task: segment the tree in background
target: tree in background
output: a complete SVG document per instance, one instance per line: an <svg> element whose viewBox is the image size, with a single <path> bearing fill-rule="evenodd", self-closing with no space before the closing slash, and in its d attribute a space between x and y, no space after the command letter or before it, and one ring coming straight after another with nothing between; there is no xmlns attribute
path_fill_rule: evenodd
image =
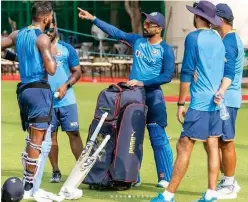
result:
<svg viewBox="0 0 248 202"><path fill-rule="evenodd" d="M126 11L129 15L131 19L131 21L132 29L133 33L137 33L142 34L142 30L141 17L140 1L133 1L125 0L125 9Z"/></svg>

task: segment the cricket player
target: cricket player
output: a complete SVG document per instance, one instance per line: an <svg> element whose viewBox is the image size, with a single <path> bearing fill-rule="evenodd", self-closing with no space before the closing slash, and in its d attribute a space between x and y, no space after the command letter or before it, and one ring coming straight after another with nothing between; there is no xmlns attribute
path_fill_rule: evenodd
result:
<svg viewBox="0 0 248 202"><path fill-rule="evenodd" d="M240 108L242 100L241 84L242 80L242 75L244 64L244 47L240 38L233 28L233 22L234 18L233 13L230 7L226 4L221 3L216 5L217 11L217 15L222 18L222 25L216 29L223 39L223 41L226 51L225 73L220 88L217 93L220 97L215 97L215 101L218 105L222 100L219 98L224 98L224 104L227 106L230 117L229 119L223 122L223 134L220 139L219 146L221 149L222 162L221 165L223 165L222 172L222 177L221 182L217 185L218 199L233 199L237 198L237 194L240 190L240 187L234 177L236 164L236 155L234 142L235 134L235 123L237 115L238 109ZM230 72L234 72L233 76L231 76Z"/></svg>
<svg viewBox="0 0 248 202"><path fill-rule="evenodd" d="M41 181L46 160L51 148L51 130L50 123L52 115L52 95L50 87L47 81L48 74L53 75L55 72L57 67L56 62L51 53L51 42L48 36L43 33L45 29L49 28L53 17L53 7L50 1L36 1L32 7L32 24L29 26L13 32L6 38L1 41L1 46L2 50L15 45L19 63L21 81L17 87L17 97L20 110L22 124L23 130L28 132L28 135L26 139L26 146L25 150L22 154L22 160L24 168L23 180L24 188L24 199L31 199L33 196L36 200L41 201L52 194L40 189ZM13 54L5 59L15 58Z"/></svg>
<svg viewBox="0 0 248 202"><path fill-rule="evenodd" d="M198 202L212 202L217 201L217 196L216 187L219 168L219 159L218 140L222 130L222 122L218 108L214 102L214 94L218 91L224 72L224 68L225 48L220 37L215 31L210 29L210 24L218 26L221 24L221 20L216 14L216 7L211 3L207 1L200 1L199 4L195 4L194 7L187 6L187 9L194 14L194 24L197 30L189 33L186 38L185 43L185 48L184 57L182 65L177 117L179 122L183 124L183 130L177 144L177 157L175 162L171 181L166 191L150 201L155 202L175 202L174 196L177 189L187 170L189 163L191 154L196 140L205 142L207 143L208 165L208 190ZM187 112L184 106L187 93L190 87L191 100L189 108ZM194 74L196 70L198 74L198 78L196 82L194 80ZM184 124L182 120L183 115L185 117Z"/></svg>
<svg viewBox="0 0 248 202"><path fill-rule="evenodd" d="M79 131L78 112L77 107L76 100L72 86L74 84L81 78L81 70L79 61L78 56L75 49L71 45L66 43L62 41L57 38L57 26L53 17L53 20L49 28L45 31L48 36L52 42L51 47L53 56L56 58L57 65L57 69L54 75L48 77L49 84L51 85L51 89L54 95L56 92L60 95L54 99L53 107L55 112L51 123L52 127L51 129L52 135L52 147L50 152L49 157L53 170L52 178L50 180L51 183L57 183L61 181L61 173L58 164L58 150L57 134L59 125L61 125L62 131L66 132L69 138L72 152L77 160L79 157L83 149L83 146Z"/></svg>
<svg viewBox="0 0 248 202"><path fill-rule="evenodd" d="M167 122L166 105L165 105L163 93L160 86L171 81L174 73L175 59L173 49L162 39L161 34L162 31L165 27L165 18L161 13L155 12L150 14L142 13L143 16L145 16L143 36L136 34L130 34L122 31L113 26L102 21L84 10L80 9L79 18L84 19L91 20L94 24L110 36L118 40L123 40L129 43L133 49L133 63L128 83L129 86L144 86L146 90L146 96L147 98L146 103L148 107L147 124L152 147L153 148L157 171L158 181L158 187L166 187L171 178L171 175L173 163L173 156L170 144L164 128L167 126Z"/></svg>

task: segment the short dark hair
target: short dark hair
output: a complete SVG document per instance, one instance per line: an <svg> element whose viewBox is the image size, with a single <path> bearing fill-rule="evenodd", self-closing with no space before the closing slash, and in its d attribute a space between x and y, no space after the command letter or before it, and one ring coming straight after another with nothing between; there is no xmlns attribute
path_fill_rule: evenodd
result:
<svg viewBox="0 0 248 202"><path fill-rule="evenodd" d="M226 23L232 26L233 26L233 20L229 21L227 19L223 18L222 18L224 21Z"/></svg>
<svg viewBox="0 0 248 202"><path fill-rule="evenodd" d="M211 23L206 19L198 15L197 15L199 18L207 24L210 25Z"/></svg>
<svg viewBox="0 0 248 202"><path fill-rule="evenodd" d="M33 5L31 10L32 14L32 19L36 19L40 17L41 16L46 15L52 12L53 10L53 6L52 2L48 1L36 1Z"/></svg>

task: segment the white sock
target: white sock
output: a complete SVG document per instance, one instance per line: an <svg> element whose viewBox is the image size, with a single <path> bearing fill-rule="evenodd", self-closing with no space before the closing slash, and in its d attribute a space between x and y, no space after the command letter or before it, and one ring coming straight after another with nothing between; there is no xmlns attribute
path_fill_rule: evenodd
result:
<svg viewBox="0 0 248 202"><path fill-rule="evenodd" d="M221 173L221 180L224 180L224 173Z"/></svg>
<svg viewBox="0 0 248 202"><path fill-rule="evenodd" d="M165 199L165 200L169 201L173 198L175 194L167 191L166 189L163 194L163 195Z"/></svg>
<svg viewBox="0 0 248 202"><path fill-rule="evenodd" d="M234 176L230 177L224 176L224 181L223 185L230 185L234 184Z"/></svg>
<svg viewBox="0 0 248 202"><path fill-rule="evenodd" d="M208 189L206 193L205 197L207 200L211 200L212 198L217 197L217 191L215 190Z"/></svg>

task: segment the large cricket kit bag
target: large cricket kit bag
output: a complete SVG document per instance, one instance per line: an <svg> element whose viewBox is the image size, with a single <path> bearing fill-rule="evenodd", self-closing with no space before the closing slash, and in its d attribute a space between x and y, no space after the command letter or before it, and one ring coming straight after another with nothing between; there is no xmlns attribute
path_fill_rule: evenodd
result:
<svg viewBox="0 0 248 202"><path fill-rule="evenodd" d="M147 107L145 104L145 89L141 87L127 87L125 83L111 84L108 88L103 90L99 95L94 117L89 129L88 140L91 138L100 119L106 111L108 115L100 130L95 142L98 144L104 139L106 135L110 135L110 138L102 152L101 158L96 162L82 183L90 185L90 188L102 189L107 188L122 190L130 188L132 183L136 182L140 168L142 159L144 134L146 122Z"/></svg>

